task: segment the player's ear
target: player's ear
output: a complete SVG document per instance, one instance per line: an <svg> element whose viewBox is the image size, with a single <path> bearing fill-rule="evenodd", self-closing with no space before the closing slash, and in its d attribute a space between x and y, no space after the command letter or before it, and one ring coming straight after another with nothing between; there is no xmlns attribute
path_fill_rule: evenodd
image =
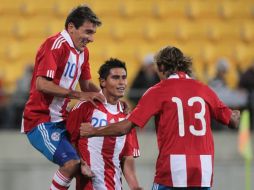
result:
<svg viewBox="0 0 254 190"><path fill-rule="evenodd" d="M163 64L159 65L157 65L158 71L160 72L164 72L165 70L165 68Z"/></svg>
<svg viewBox="0 0 254 190"><path fill-rule="evenodd" d="M157 65L157 73L160 79L161 80L162 80L166 79L165 70L165 66L163 65Z"/></svg>
<svg viewBox="0 0 254 190"><path fill-rule="evenodd" d="M68 23L67 27L67 31L70 33L72 33L75 28L74 24L71 22L69 23Z"/></svg>
<svg viewBox="0 0 254 190"><path fill-rule="evenodd" d="M106 84L106 80L104 79L99 79L100 83L100 85L103 89L104 88Z"/></svg>

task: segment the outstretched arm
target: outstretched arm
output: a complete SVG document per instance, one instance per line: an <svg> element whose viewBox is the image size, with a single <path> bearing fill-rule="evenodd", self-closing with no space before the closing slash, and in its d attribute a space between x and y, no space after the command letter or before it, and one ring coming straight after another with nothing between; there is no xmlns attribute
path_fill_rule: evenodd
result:
<svg viewBox="0 0 254 190"><path fill-rule="evenodd" d="M98 92L101 90L90 80L84 80L80 79L79 81L80 87L83 92Z"/></svg>
<svg viewBox="0 0 254 190"><path fill-rule="evenodd" d="M83 101L89 101L95 105L96 107L94 100L98 100L102 102L106 101L105 100L104 96L102 94L95 92L80 92L64 88L56 84L50 79L46 78L47 77L38 76L36 80L36 89L41 92L45 94L48 94L53 96L65 98L76 99Z"/></svg>
<svg viewBox="0 0 254 190"><path fill-rule="evenodd" d="M121 164L123 173L126 180L131 190L143 190L143 188L139 187L139 185L136 175L135 166L135 162L133 156L125 156L127 157L123 157Z"/></svg>
<svg viewBox="0 0 254 190"><path fill-rule="evenodd" d="M94 128L90 123L82 123L80 129L80 136L84 137L103 136L121 136L127 134L131 130L134 125L132 122L126 119L120 122L114 123L113 123L103 127Z"/></svg>
<svg viewBox="0 0 254 190"><path fill-rule="evenodd" d="M238 110L233 110L231 116L230 121L228 126L229 128L234 129L238 128L240 120L240 111Z"/></svg>

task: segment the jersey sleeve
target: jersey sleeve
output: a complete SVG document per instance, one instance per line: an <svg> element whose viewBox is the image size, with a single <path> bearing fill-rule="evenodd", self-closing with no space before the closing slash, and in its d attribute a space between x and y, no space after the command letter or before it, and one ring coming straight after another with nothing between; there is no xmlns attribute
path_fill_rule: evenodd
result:
<svg viewBox="0 0 254 190"><path fill-rule="evenodd" d="M136 133L136 129L134 127L126 136L126 140L122 154L124 156L133 156L135 158L139 157L140 155L139 145Z"/></svg>
<svg viewBox="0 0 254 190"><path fill-rule="evenodd" d="M77 103L69 114L66 124L66 129L68 133L71 143L76 143L79 138L80 128L82 122L90 122L91 105L90 107L87 102L80 102L78 103Z"/></svg>
<svg viewBox="0 0 254 190"><path fill-rule="evenodd" d="M57 65L58 59L59 59L63 56L61 56L62 49L52 49L53 43L55 41L46 41L41 47L37 55L36 60L37 61L39 62L38 70L36 76L44 76L53 79L55 75L57 69Z"/></svg>
<svg viewBox="0 0 254 190"><path fill-rule="evenodd" d="M161 105L160 98L158 98L158 96L159 92L158 92L156 87L150 87L141 98L135 109L132 112L127 118L130 121L136 125L142 128L143 128L150 118L154 115L158 113L161 108Z"/></svg>
<svg viewBox="0 0 254 190"><path fill-rule="evenodd" d="M89 59L89 52L87 48L86 48L84 52L84 62L82 66L81 79L84 80L90 80L91 78L90 66Z"/></svg>
<svg viewBox="0 0 254 190"><path fill-rule="evenodd" d="M228 125L231 117L232 111L232 110L227 107L218 97L213 90L208 87L206 88L208 88L209 100L209 104L210 110L212 117L213 118L218 121L222 123L223 124Z"/></svg>

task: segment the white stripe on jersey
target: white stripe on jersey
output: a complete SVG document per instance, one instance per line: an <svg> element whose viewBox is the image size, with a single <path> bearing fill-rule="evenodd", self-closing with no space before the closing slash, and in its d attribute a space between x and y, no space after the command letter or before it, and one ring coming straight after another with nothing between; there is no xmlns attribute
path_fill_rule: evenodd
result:
<svg viewBox="0 0 254 190"><path fill-rule="evenodd" d="M211 186L212 172L212 156L210 155L200 155L201 166L202 174L202 179L201 186L204 187L209 187Z"/></svg>
<svg viewBox="0 0 254 190"><path fill-rule="evenodd" d="M170 165L172 177L173 187L187 187L187 179L186 162L186 156L184 155L170 155Z"/></svg>
<svg viewBox="0 0 254 190"><path fill-rule="evenodd" d="M60 39L64 39L63 36L60 35L54 42L51 48L51 50L53 50L56 44Z"/></svg>
<svg viewBox="0 0 254 190"><path fill-rule="evenodd" d="M52 78L53 80L54 76L54 70L47 70L47 77Z"/></svg>
<svg viewBox="0 0 254 190"><path fill-rule="evenodd" d="M94 137L92 138L88 138L88 145L87 143L89 154L90 152L90 162L91 170L94 172L95 176L92 180L93 185L94 189L107 190L104 180L105 179L104 172L105 165L101 152L104 140L104 137ZM95 145L97 146L94 146Z"/></svg>
<svg viewBox="0 0 254 190"><path fill-rule="evenodd" d="M66 41L65 39L62 39L58 41L54 49L59 49L61 47L62 43Z"/></svg>
<svg viewBox="0 0 254 190"><path fill-rule="evenodd" d="M117 190L121 190L121 186L122 186L121 182L121 178L122 174L121 170L119 166L120 166L120 163L119 156L123 149L125 144L126 138L126 134L125 136L117 137L116 138L115 146L114 151L114 155L112 159L113 163L114 163L115 173L114 179L115 183L115 189Z"/></svg>
<svg viewBox="0 0 254 190"><path fill-rule="evenodd" d="M61 111L62 109L63 104L64 106L64 100L66 99L58 97L54 97L53 100L50 105L49 108L51 120L51 122L59 122L63 120Z"/></svg>
<svg viewBox="0 0 254 190"><path fill-rule="evenodd" d="M140 151L137 149L133 149L133 156L135 157L139 157L140 155Z"/></svg>
<svg viewBox="0 0 254 190"><path fill-rule="evenodd" d="M73 107L72 111L78 109L82 104L86 102L87 101L80 101Z"/></svg>
<svg viewBox="0 0 254 190"><path fill-rule="evenodd" d="M64 39L63 36L60 35L54 42L51 48L51 50L56 49L56 44L60 41Z"/></svg>

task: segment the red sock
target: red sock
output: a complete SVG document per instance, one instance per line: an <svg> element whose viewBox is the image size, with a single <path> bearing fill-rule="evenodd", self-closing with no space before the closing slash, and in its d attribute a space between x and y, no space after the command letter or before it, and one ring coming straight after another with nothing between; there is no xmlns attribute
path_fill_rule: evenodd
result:
<svg viewBox="0 0 254 190"><path fill-rule="evenodd" d="M51 190L67 190L69 187L71 183L71 180L73 179L65 177L63 174L61 174L59 170L55 173L55 174L53 178L52 183L50 189Z"/></svg>

